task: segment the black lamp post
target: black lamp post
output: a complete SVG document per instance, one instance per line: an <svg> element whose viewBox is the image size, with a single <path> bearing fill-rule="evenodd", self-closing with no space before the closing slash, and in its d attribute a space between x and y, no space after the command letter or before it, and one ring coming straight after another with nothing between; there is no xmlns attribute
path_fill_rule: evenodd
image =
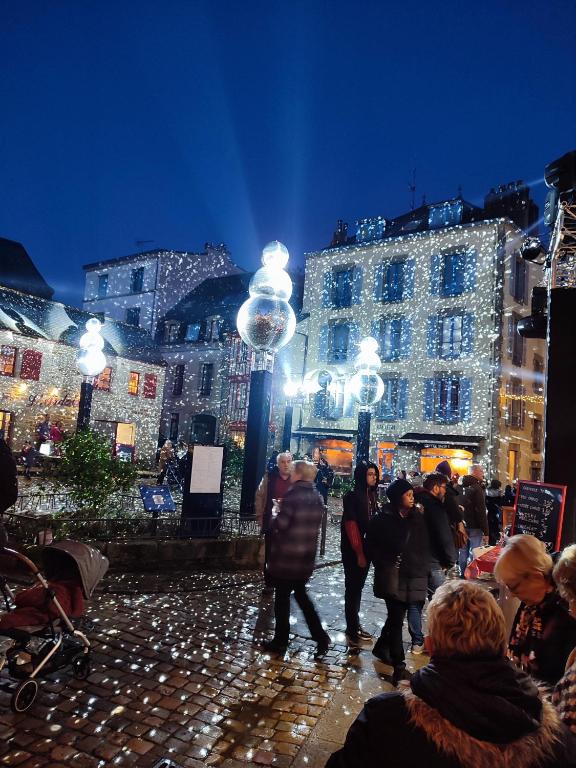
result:
<svg viewBox="0 0 576 768"><path fill-rule="evenodd" d="M356 463L369 460L370 444L371 412L369 408L382 398L384 387L382 379L378 373L382 363L377 353L378 343L373 337L365 337L360 343L360 351L353 362L356 372L351 381L352 393L359 404L356 458Z"/></svg>
<svg viewBox="0 0 576 768"><path fill-rule="evenodd" d="M77 367L84 377L81 387L79 407L77 422L77 430L89 429L94 378L102 372L106 366L106 359L103 353L104 341L100 333L101 323L97 318L91 318L85 323L86 331L80 339L80 351L77 357Z"/></svg>

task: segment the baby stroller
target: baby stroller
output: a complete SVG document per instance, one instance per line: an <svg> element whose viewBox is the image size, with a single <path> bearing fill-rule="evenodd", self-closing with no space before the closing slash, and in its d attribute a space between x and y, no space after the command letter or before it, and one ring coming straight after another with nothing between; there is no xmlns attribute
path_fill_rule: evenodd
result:
<svg viewBox="0 0 576 768"><path fill-rule="evenodd" d="M0 543L0 555L4 563L12 561L13 566L24 566L25 570L32 573L45 594L43 609L48 618L42 626L20 626L0 630L2 637L13 639L13 644L6 652L6 665L10 678L19 682L11 698L11 707L14 712L24 712L34 703L38 690L37 679L68 667L77 679L86 679L90 673L90 642L81 629L81 615L75 614L76 619L66 614L54 590L37 567L26 555L4 546ZM45 547L42 554L45 569L54 572L61 566L69 573L75 568L83 598L89 599L93 591L108 569L108 560L98 551L80 542L65 540ZM8 585L4 576L0 574L0 589L8 612L15 611L15 595ZM83 613L83 600L81 600L81 609Z"/></svg>
<svg viewBox="0 0 576 768"><path fill-rule="evenodd" d="M176 487L181 491L183 491L183 483L184 479L181 470L180 472L179 462L175 459L167 462L166 469L166 482L171 488Z"/></svg>

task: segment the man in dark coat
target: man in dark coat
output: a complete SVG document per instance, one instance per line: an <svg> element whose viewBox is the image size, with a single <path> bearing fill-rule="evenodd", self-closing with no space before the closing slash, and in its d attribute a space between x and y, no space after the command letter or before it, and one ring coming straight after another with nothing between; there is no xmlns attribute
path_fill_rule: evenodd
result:
<svg viewBox="0 0 576 768"><path fill-rule="evenodd" d="M312 459L317 468L317 473L315 483L317 489L321 495L325 505L327 504L328 494L329 490L332 486L334 479L334 472L326 460L322 455L319 447L315 447L312 455Z"/></svg>
<svg viewBox="0 0 576 768"><path fill-rule="evenodd" d="M562 768L576 765L575 741L549 701L542 699L535 683L523 672L517 669L505 658L506 632L504 617L491 594L478 585L458 580L447 582L437 590L428 610L428 626L431 662L411 676L411 691L383 693L369 700L347 734L345 745L329 758L326 768L502 768Z"/></svg>
<svg viewBox="0 0 576 768"><path fill-rule="evenodd" d="M463 574L467 564L472 558L472 550L488 542L489 533L484 484L484 471L480 465L472 465L469 474L463 479L464 497L463 495L464 516L467 528L468 540L467 548L460 550L459 556L461 573Z"/></svg>
<svg viewBox="0 0 576 768"><path fill-rule="evenodd" d="M445 502L447 479L442 473L431 473L426 477L422 492L418 494L418 501L424 507L424 517L428 529L430 548L430 569L428 581L428 596L431 597L436 589L445 581L447 569L451 568L456 562L456 551L446 509ZM418 653L419 648L412 651Z"/></svg>
<svg viewBox="0 0 576 768"><path fill-rule="evenodd" d="M317 643L316 659L326 654L331 640L322 625L313 603L307 593L306 584L313 572L315 562L318 536L324 511L323 500L314 485L316 466L308 461L297 461L293 463L292 485L280 503L278 514L270 521L270 552L267 569L275 589L275 632L272 640L263 644L266 650L276 653L285 653L289 640L290 597L293 591L295 598L302 611L312 637Z"/></svg>
<svg viewBox="0 0 576 768"><path fill-rule="evenodd" d="M369 523L378 510L377 491L379 476L378 466L370 462L360 462L356 467L354 473L354 489L343 496L343 513L341 523L341 550L345 579L345 603L346 637L349 647L356 648L362 642L369 642L373 637L360 626L359 614L362 592L369 570L369 559L366 547L366 535Z"/></svg>
<svg viewBox="0 0 576 768"><path fill-rule="evenodd" d="M11 450L3 438L0 441L0 514L2 514L8 509L14 505L17 499L18 493L17 468Z"/></svg>
<svg viewBox="0 0 576 768"><path fill-rule="evenodd" d="M383 662L392 665L394 669L392 681L395 686L403 679L410 679L406 669L402 633L403 624L407 611L411 614L408 623L413 645L422 646L424 641L421 625L421 613L426 598L430 558L428 532L422 508L414 505L414 493L411 484L406 480L398 479L389 486L386 492L390 502L370 522L367 536L368 550L375 569L375 592L379 581L379 574L384 573L392 567L398 567L398 585L397 590L384 596L387 608L387 618L372 653Z"/></svg>

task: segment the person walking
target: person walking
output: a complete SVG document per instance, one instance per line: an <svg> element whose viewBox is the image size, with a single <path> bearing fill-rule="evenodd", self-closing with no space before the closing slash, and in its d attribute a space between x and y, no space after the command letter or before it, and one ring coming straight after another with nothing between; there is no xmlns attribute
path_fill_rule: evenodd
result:
<svg viewBox="0 0 576 768"><path fill-rule="evenodd" d="M343 513L341 523L341 549L345 586L345 601L346 639L350 647L355 648L362 642L369 642L373 637L361 627L359 617L362 592L368 573L370 565L366 547L366 535L370 521L378 511L377 489L379 481L379 469L374 463L362 461L356 467L354 473L354 489L345 494L343 500Z"/></svg>
<svg viewBox="0 0 576 768"><path fill-rule="evenodd" d="M175 456L172 442L170 440L166 440L159 454L158 467L160 471L157 480L157 485L162 485L166 476L169 463L174 460L174 456Z"/></svg>
<svg viewBox="0 0 576 768"><path fill-rule="evenodd" d="M318 538L324 507L322 499L314 485L317 469L314 464L302 460L294 462L292 470L292 484L278 505L278 513L271 518L269 527L270 537L270 552L267 567L275 589L274 613L275 617L275 630L273 639L263 644L264 649L273 653L284 653L288 647L290 626L290 599L292 592L302 611L313 640L317 643L315 658L320 659L328 650L331 639L323 628L315 607L306 590L306 585L312 574L315 562Z"/></svg>
<svg viewBox="0 0 576 768"><path fill-rule="evenodd" d="M464 518L466 524L468 539L467 546L459 551L459 562L461 574L463 574L467 565L471 560L474 549L488 543L488 534L489 534L484 485L484 470L479 464L471 465L469 473L463 480L464 492L463 496Z"/></svg>
<svg viewBox="0 0 576 768"><path fill-rule="evenodd" d="M272 595L274 591L267 566L270 554L270 525L274 500L280 501L284 498L291 484L292 454L288 451L277 454L275 467L265 473L256 492L254 506L255 515L260 524L261 532L264 536L265 547L264 560L264 594Z"/></svg>
<svg viewBox="0 0 576 768"><path fill-rule="evenodd" d="M327 505L328 495L329 491L332 486L334 479L334 472L327 461L323 456L319 447L314 447L312 454L312 460L317 468L317 474L315 480L315 484L318 491L322 496L325 506Z"/></svg>
<svg viewBox="0 0 576 768"><path fill-rule="evenodd" d="M408 624L413 646L420 647L424 642L421 625L421 613L426 598L430 557L428 532L422 508L414 505L414 494L411 484L407 480L399 479L390 485L386 491L389 501L370 522L367 535L368 551L374 566L374 594L385 599L387 610L387 618L372 653L383 662L393 666L392 684L396 685L403 679L409 679L410 675L406 670L402 633L404 618L408 612Z"/></svg>
<svg viewBox="0 0 576 768"><path fill-rule="evenodd" d="M491 545L497 544L500 538L502 529L502 507L504 500L502 493L502 484L497 478L491 480L486 492L486 502L489 537L488 543Z"/></svg>
<svg viewBox="0 0 576 768"><path fill-rule="evenodd" d="M428 576L428 597L431 598L437 588L443 584L446 578L446 571L454 566L456 562L457 555L445 505L445 499L447 492L447 478L441 473L431 473L425 478L422 492L418 494L418 502L422 504L429 537L430 555L430 570ZM412 651L417 653L419 648Z"/></svg>

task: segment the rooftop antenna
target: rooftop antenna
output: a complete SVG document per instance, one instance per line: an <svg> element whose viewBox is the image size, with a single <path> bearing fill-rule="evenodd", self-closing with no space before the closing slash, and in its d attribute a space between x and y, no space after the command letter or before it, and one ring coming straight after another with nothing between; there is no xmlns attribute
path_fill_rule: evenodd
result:
<svg viewBox="0 0 576 768"><path fill-rule="evenodd" d="M135 240L135 244L139 252L143 252L141 246L153 243L156 241L152 240L137 240L139 239Z"/></svg>
<svg viewBox="0 0 576 768"><path fill-rule="evenodd" d="M416 168L414 167L412 171L412 183L407 186L411 194L411 210L414 210L415 206L416 181Z"/></svg>

